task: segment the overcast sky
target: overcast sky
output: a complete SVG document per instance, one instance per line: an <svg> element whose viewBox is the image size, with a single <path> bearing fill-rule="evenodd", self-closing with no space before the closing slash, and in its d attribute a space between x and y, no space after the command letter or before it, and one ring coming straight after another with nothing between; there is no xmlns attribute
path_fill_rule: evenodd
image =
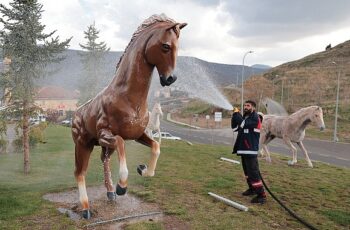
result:
<svg viewBox="0 0 350 230"><path fill-rule="evenodd" d="M244 53L250 50L255 51L245 58L245 65L262 64L274 66L301 58L312 53L323 51L328 44L336 45L350 39L350 1L346 0L294 0L290 1L274 0L177 0L171 1L155 0L38 0L43 6L42 24L46 25L46 32L57 30L56 34L60 36L62 40L73 36L70 46L71 49L80 49L79 43L85 43L83 33L93 21L100 31L100 41L105 41L112 51L123 51L128 43L132 34L143 20L154 14L164 13L179 22L187 22L188 26L183 29L181 34L179 55L194 56L207 61L230 64L241 64ZM0 0L3 4L8 5L9 0Z"/></svg>

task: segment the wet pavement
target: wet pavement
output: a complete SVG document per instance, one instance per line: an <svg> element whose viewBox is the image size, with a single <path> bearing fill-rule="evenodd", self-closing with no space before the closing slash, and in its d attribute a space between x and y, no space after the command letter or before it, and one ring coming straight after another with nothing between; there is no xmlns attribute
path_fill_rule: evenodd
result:
<svg viewBox="0 0 350 230"><path fill-rule="evenodd" d="M142 221L162 221L164 216L157 204L145 202L133 195L127 193L125 196L117 196L116 201L108 201L106 194L106 190L104 186L96 186L94 187L87 187L87 191L90 205L90 210L92 214L92 218L89 220L83 220L81 216L81 208L79 202L79 193L77 189L64 192L47 194L43 196L44 199L55 203L58 211L65 215L69 216L73 220L79 225L83 222L89 222L84 226L89 229L121 229L126 224L134 223Z"/></svg>

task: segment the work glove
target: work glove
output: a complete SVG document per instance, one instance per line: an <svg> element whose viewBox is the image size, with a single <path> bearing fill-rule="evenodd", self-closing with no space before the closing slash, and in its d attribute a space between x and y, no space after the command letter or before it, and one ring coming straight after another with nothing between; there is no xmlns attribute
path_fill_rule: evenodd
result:
<svg viewBox="0 0 350 230"><path fill-rule="evenodd" d="M234 112L232 113L236 113L240 111L239 110L237 107L233 107L232 111Z"/></svg>

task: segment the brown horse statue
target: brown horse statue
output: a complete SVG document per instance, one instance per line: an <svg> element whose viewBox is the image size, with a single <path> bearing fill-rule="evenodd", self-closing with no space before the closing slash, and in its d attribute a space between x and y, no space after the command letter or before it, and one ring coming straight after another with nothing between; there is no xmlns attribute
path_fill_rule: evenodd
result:
<svg viewBox="0 0 350 230"><path fill-rule="evenodd" d="M303 152L309 167L313 167L313 165L304 146L302 142L305 136L305 128L312 122L316 124L321 131L325 129L325 126L323 118L323 112L321 107L317 106L310 106L301 109L292 114L288 116L268 115L263 115L262 129L260 135L260 147L262 148L261 155L267 154L266 161L271 162L270 154L267 147L267 144L277 137L283 139L285 144L289 147L292 152L293 156L292 161L288 162L291 166L297 163L297 150L292 143L297 143L297 144Z"/></svg>
<svg viewBox="0 0 350 230"><path fill-rule="evenodd" d="M139 26L125 50L117 65L115 76L109 85L94 98L77 109L72 126L72 134L75 145L75 175L78 185L80 201L83 209L83 217L87 219L91 217L85 181L85 177L91 152L96 144L102 147L101 157L104 167L104 179L108 199L113 200L116 195L125 195L127 188L128 172L125 153L125 140L134 140L151 148L151 158L148 166L140 164L137 169L138 173L143 176L154 176L157 160L160 154L159 144L148 136L145 131L149 118L147 100L153 69L157 68L162 86L168 86L176 80L175 76L171 75L175 67L176 62L180 29L187 25L186 23L178 23L163 14L160 15L154 15L147 19ZM114 150L117 150L119 161L119 180L114 191L109 165L110 157Z"/></svg>

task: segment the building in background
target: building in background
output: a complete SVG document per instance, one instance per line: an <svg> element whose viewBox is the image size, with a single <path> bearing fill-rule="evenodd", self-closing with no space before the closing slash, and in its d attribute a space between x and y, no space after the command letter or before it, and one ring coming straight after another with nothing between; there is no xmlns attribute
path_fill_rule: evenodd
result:
<svg viewBox="0 0 350 230"><path fill-rule="evenodd" d="M54 110L58 111L59 116L66 116L67 112L70 111L74 111L77 109L77 105L79 96L79 92L76 90L68 90L58 86L44 86L39 89L35 98L35 105L36 105L42 109L44 113L48 111L49 110Z"/></svg>

